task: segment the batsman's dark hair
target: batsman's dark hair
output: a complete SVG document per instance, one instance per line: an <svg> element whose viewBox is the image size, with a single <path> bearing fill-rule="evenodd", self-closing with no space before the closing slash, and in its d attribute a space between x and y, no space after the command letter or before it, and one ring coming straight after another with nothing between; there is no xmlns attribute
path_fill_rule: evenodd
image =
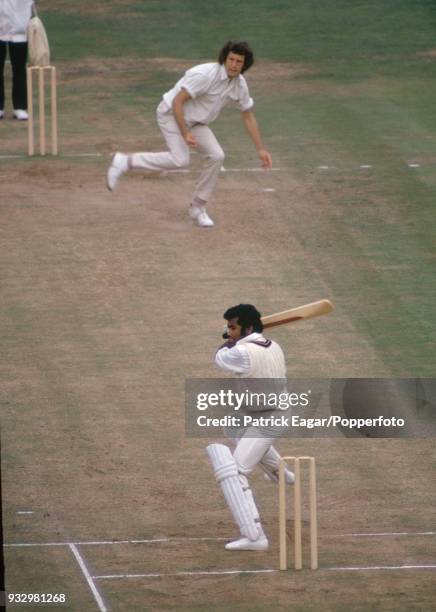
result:
<svg viewBox="0 0 436 612"><path fill-rule="evenodd" d="M260 313L252 304L240 304L229 308L222 317L228 321L235 318L237 319L238 323L244 330L249 327L253 326L253 331L261 333L263 330L263 326Z"/></svg>
<svg viewBox="0 0 436 612"><path fill-rule="evenodd" d="M232 52L239 55L244 56L244 65L241 71L243 73L247 70L253 65L254 61L254 56L253 52L247 42L241 41L233 41L229 40L224 46L221 50L218 57L218 61L221 65L224 64L230 52Z"/></svg>

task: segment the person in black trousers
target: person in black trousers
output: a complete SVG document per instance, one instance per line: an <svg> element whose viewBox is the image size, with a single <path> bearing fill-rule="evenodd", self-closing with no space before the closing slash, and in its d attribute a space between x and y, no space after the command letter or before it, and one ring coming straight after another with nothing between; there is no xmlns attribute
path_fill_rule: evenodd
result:
<svg viewBox="0 0 436 612"><path fill-rule="evenodd" d="M1 0L0 5L0 120L4 117L5 98L4 75L4 68L7 55L9 55L12 67L12 89L13 117L19 120L28 120L27 106L26 64L27 60L27 41L26 28L32 13L33 0Z"/></svg>

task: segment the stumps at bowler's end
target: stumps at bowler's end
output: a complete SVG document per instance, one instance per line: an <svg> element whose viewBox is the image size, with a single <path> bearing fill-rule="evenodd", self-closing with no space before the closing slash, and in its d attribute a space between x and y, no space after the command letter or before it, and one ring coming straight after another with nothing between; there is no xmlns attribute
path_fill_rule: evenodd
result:
<svg viewBox="0 0 436 612"><path fill-rule="evenodd" d="M279 466L279 535L280 571L288 568L287 538L286 527L286 489L288 486L285 479L285 469L287 461L293 461L293 465L295 477L294 488L294 565L297 570L302 569L302 496L301 473L301 466L303 462L307 462L309 469L309 501L310 549L310 565L311 569L317 569L318 565L317 522L316 487L316 472L315 459L312 457L301 457L285 456L281 458Z"/></svg>
<svg viewBox="0 0 436 612"><path fill-rule="evenodd" d="M41 155L46 155L46 121L45 84L45 72L47 72L50 80L50 93L51 103L50 107L51 117L51 155L58 155L57 113L57 95L56 68L53 66L29 66L27 69L27 88L28 110L28 155L32 157L35 153L34 130L33 77L34 72L38 75L39 124L39 150Z"/></svg>

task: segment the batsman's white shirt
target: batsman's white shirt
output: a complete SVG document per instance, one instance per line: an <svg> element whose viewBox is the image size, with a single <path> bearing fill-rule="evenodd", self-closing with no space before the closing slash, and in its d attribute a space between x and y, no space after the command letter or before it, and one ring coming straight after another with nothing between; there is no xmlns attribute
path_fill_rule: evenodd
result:
<svg viewBox="0 0 436 612"><path fill-rule="evenodd" d="M286 379L286 367L284 354L280 346L275 341L266 341L262 334L255 332L241 339L232 347L223 347L216 352L215 361L218 366L223 369L243 377ZM267 427L250 427L239 430L235 438L234 434L229 435L237 445L233 455L238 467L239 474L244 486L248 486L246 478L254 469L257 464L261 464L267 473L278 471L280 456L274 447L273 442L283 435L281 428Z"/></svg>
<svg viewBox="0 0 436 612"><path fill-rule="evenodd" d="M224 106L232 102L237 103L242 112L250 109L254 103L250 95L245 78L241 75L230 80L223 65L215 62L197 65L187 71L171 90L163 94L163 104L166 112L171 112L173 100L183 87L191 97L183 106L186 123L192 125L197 123L208 124L215 120Z"/></svg>
<svg viewBox="0 0 436 612"><path fill-rule="evenodd" d="M267 340L259 333L255 332L241 339L231 348L225 346L218 350L215 356L215 363L223 369L241 376L256 378L286 378L286 367L284 354L280 346L274 341Z"/></svg>

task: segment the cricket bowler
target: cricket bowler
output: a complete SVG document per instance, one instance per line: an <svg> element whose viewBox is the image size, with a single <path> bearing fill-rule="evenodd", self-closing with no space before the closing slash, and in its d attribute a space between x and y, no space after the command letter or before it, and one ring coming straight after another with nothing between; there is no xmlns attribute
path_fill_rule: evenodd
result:
<svg viewBox="0 0 436 612"><path fill-rule="evenodd" d="M258 428L254 431L249 427L238 431L233 454L227 445L213 443L206 448L213 467L216 479L220 484L225 498L240 531L240 538L225 545L227 550L234 551L240 550L263 551L268 549L269 543L261 523L259 513L247 478L259 464L270 481L277 482L280 456L273 446L273 442L281 435L272 428ZM215 363L224 370L244 378L273 379L286 379L285 357L279 344L266 338L262 335L263 327L260 314L254 306L249 304L241 304L228 309L224 314L224 318L227 322L226 343L217 350L215 357ZM285 474L288 485L294 483L294 474L287 469Z"/></svg>
<svg viewBox="0 0 436 612"><path fill-rule="evenodd" d="M255 147L264 168L271 168L272 164L271 154L264 147L256 118L252 110L254 103L243 75L254 63L254 54L246 42L236 42L228 41L219 53L218 61L197 65L187 71L171 90L166 92L157 109L157 122L169 150L165 152L140 152L128 154L117 152L107 173L107 185L109 190L114 190L121 175L131 169L143 169L151 171L161 171L187 168L190 163L190 149L196 149L203 156L204 162L200 178L192 196L189 212L190 217L201 227L212 227L214 223L207 213L206 209L224 161L224 152L209 126L218 116L222 108L230 103L236 104L241 112L242 121Z"/></svg>

